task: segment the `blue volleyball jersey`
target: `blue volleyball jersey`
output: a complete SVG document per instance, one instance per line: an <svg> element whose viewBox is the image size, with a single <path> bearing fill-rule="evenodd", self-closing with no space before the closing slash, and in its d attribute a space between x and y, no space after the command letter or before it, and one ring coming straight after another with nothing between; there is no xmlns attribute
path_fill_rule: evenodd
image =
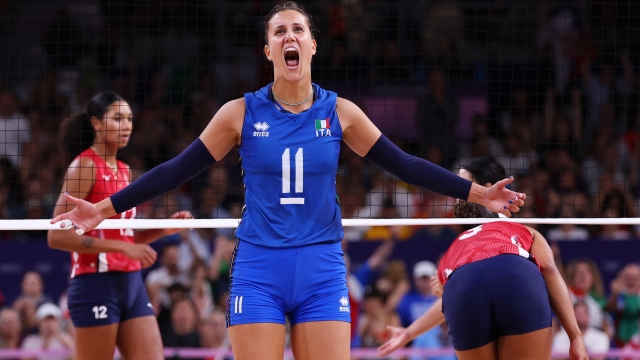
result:
<svg viewBox="0 0 640 360"><path fill-rule="evenodd" d="M275 104L270 95L271 84L255 92L245 94L246 111L239 150L243 169L245 189L245 208L236 235L240 240L267 247L292 247L340 241L343 236L340 210L336 195L335 183L342 133L336 110L337 95L314 84L315 100L310 109L299 114L282 111Z"/></svg>

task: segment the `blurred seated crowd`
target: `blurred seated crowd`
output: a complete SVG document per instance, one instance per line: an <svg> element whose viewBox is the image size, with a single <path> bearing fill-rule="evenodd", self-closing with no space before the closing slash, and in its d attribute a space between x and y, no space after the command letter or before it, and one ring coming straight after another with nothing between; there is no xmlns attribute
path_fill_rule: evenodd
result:
<svg viewBox="0 0 640 360"><path fill-rule="evenodd" d="M230 344L226 328L226 314L228 303L229 268L235 243L234 237L211 230L192 229L184 231L173 238L164 240L157 265L146 274L145 283L156 314L164 346L229 350ZM397 244L397 230L391 230L392 235L378 245L370 257L360 264L351 264L349 256L345 254L352 326L352 348L377 348L389 338L388 326L408 326L425 312L438 298L431 292L431 281L436 272L437 264L426 260L419 261L409 270L405 262L391 256ZM626 264L609 284L604 284L598 266L589 259L576 260L564 265L558 246L552 246L557 264L564 277L573 302L577 321L588 350L601 353L614 348L640 349L640 265L633 263ZM48 296L40 274L30 270L23 277L20 296L12 303L0 303L0 349L51 350L73 349L74 328L70 320L64 293L58 300ZM420 349L434 349L450 347L446 323L423 334L406 346ZM553 350L568 353L569 342L565 332L554 317L553 326ZM454 360L456 356L437 356L428 359ZM343 242L345 253L349 253L348 242ZM410 359L427 359L416 355Z"/></svg>

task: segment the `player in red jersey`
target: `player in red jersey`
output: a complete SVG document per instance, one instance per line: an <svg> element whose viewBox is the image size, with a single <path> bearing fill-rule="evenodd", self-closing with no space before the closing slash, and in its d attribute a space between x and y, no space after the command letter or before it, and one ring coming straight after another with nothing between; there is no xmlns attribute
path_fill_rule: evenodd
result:
<svg viewBox="0 0 640 360"><path fill-rule="evenodd" d="M142 280L140 268L152 266L158 255L148 244L164 236L180 231L176 229L148 230L134 233L131 229L94 230L82 236L63 231L53 230L48 233L49 247L71 252L71 277L68 293L68 305L71 317L76 329L76 359L81 360L112 359L116 345L125 359L163 359L162 344L157 322ZM117 151L127 145L133 128L131 109L127 102L113 92L104 92L95 96L88 105L86 112L70 119L64 126L65 143L68 147L69 160L73 159L66 173L61 194L57 202L54 215L63 213L76 207L65 200L64 193L93 202L99 201L108 197L130 183L130 167L116 158ZM134 208L112 217L119 219L129 219L134 217L136 212ZM192 217L188 211L173 214L173 218L187 218Z"/></svg>
<svg viewBox="0 0 640 360"><path fill-rule="evenodd" d="M570 359L577 360L588 359L576 321L568 291L555 265L552 252L545 238L535 230L516 223L494 222L476 226L461 226L461 233L451 245L439 264L437 285L443 286L442 299L438 301L422 316L407 328L389 327L393 337L379 348L379 353L383 356L403 346L420 334L446 321L454 349L459 360L532 359L550 359L552 342L551 325L551 308L571 338ZM482 185L491 185L504 174L504 169L491 158L472 159L458 174ZM454 207L455 218L497 217L485 208L462 200Z"/></svg>

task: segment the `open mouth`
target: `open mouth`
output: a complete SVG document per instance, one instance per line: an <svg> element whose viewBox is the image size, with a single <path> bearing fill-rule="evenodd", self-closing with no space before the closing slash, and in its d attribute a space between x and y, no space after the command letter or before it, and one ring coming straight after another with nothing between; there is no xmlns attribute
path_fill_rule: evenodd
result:
<svg viewBox="0 0 640 360"><path fill-rule="evenodd" d="M292 47L290 47L285 50L284 58L287 65L287 67L294 68L298 66L299 62L299 55L298 50Z"/></svg>

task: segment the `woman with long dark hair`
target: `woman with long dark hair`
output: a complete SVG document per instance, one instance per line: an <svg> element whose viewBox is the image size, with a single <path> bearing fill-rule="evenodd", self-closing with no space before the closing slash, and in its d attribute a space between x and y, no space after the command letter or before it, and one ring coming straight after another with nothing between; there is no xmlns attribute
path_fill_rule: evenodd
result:
<svg viewBox="0 0 640 360"><path fill-rule="evenodd" d="M143 359L156 360L163 359L162 344L156 319L142 280L140 268L152 266L158 255L148 244L162 237L179 231L168 229L135 232L130 229L109 230L93 230L81 236L64 231L53 230L48 232L48 245L53 248L71 252L71 278L68 291L68 306L72 321L76 329L75 351L78 360L112 360L116 345L125 359ZM116 158L118 150L127 145L133 129L132 114L129 104L114 92L104 92L93 96L85 112L69 119L64 125L64 138L68 159L72 160L67 170L60 195L53 215L58 215L73 209L74 205L65 199L65 194L92 202L100 201L112 195L130 183L130 167ZM130 219L135 217L135 207L111 216L118 219ZM172 218L191 218L190 212L178 212Z"/></svg>

